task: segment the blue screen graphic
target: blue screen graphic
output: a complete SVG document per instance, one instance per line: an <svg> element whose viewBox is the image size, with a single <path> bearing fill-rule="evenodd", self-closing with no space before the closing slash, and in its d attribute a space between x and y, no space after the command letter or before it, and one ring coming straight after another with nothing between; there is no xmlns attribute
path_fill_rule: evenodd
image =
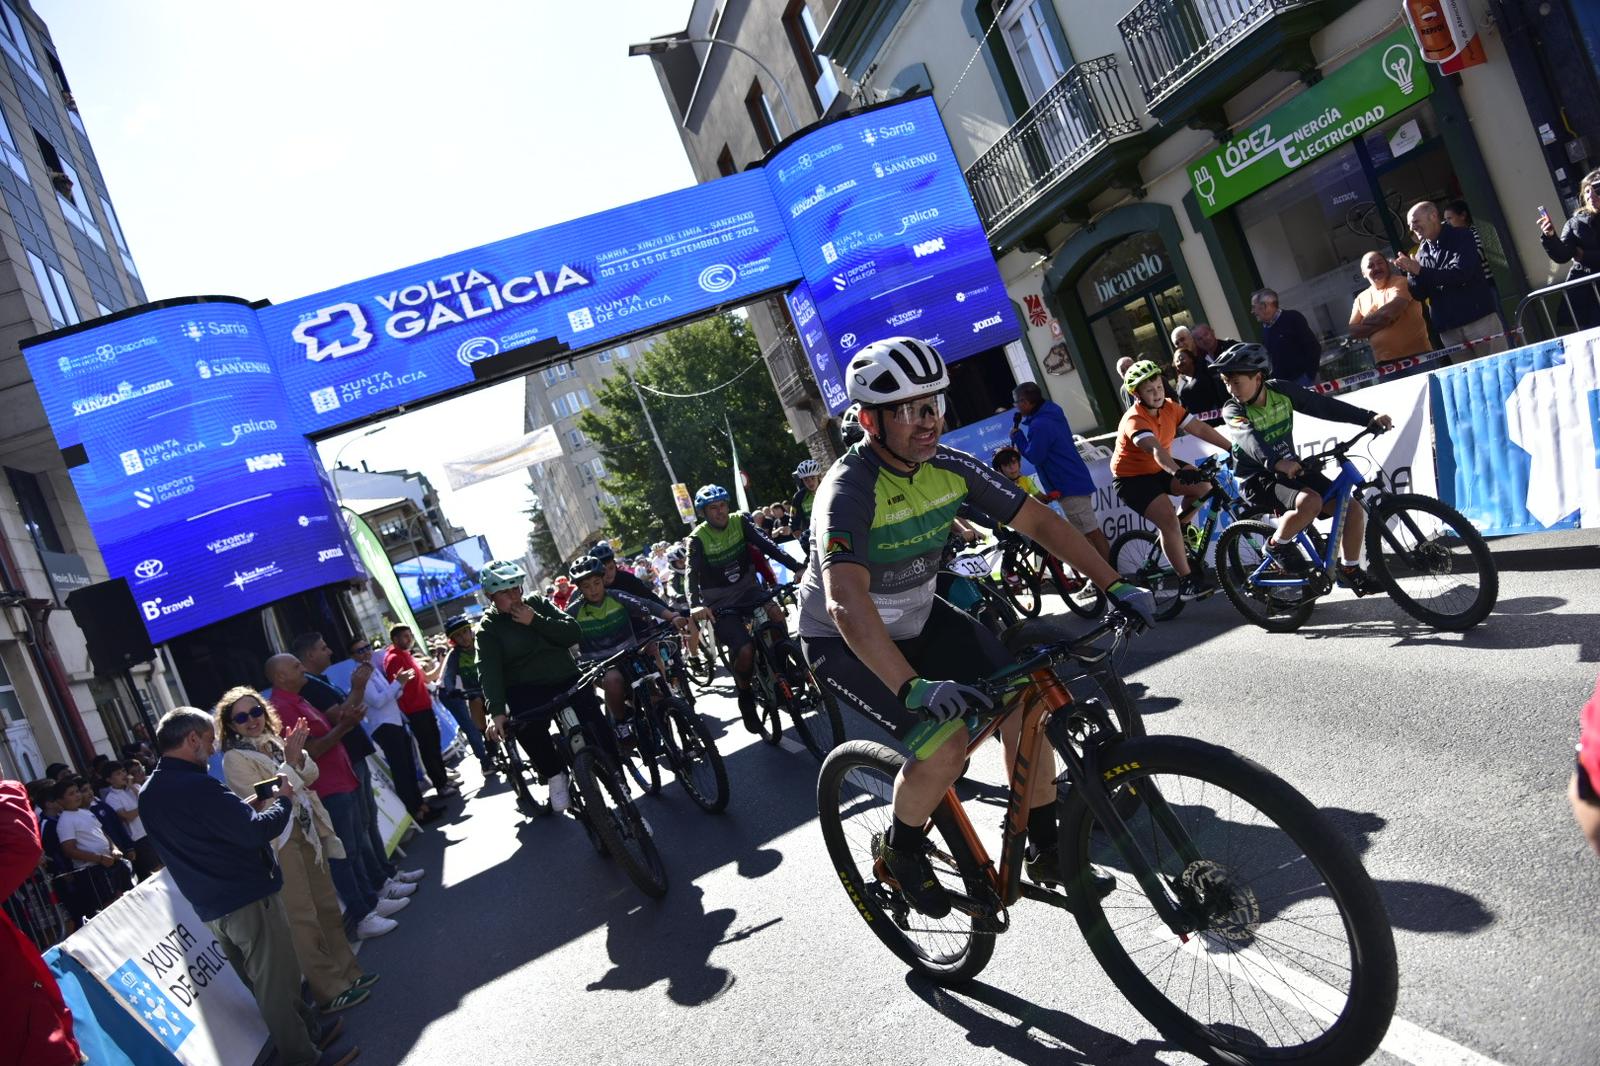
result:
<svg viewBox="0 0 1600 1066"><path fill-rule="evenodd" d="M1021 332L961 170L932 99L925 97L832 122L783 149L765 166L817 312L839 360L846 363L858 347L892 334L921 337L952 361L1016 340Z"/></svg>
<svg viewBox="0 0 1600 1066"><path fill-rule="evenodd" d="M410 606L418 610L475 592L480 586L477 575L491 558L486 539L480 536L456 542L438 551L394 563L394 569Z"/></svg>
<svg viewBox="0 0 1600 1066"><path fill-rule="evenodd" d="M479 360L550 340L583 351L771 292L784 292L810 366L831 412L847 406L842 370L859 346L888 335L922 336L953 361L1016 339L1020 331L961 172L931 99L918 97L820 125L796 138L760 168L273 306L214 300L133 309L108 321L24 342L24 353L60 446L85 450L71 474L110 573L129 580L155 642L309 588L361 576L324 472L308 439L410 405L471 389Z"/></svg>
<svg viewBox="0 0 1600 1066"><path fill-rule="evenodd" d="M266 356L255 311L243 303L217 302L162 308L28 349L35 383L61 447L81 445L88 460L69 471L110 574L127 578L155 643L310 587L363 576L333 504L332 495L313 447L285 408L277 372Z"/></svg>

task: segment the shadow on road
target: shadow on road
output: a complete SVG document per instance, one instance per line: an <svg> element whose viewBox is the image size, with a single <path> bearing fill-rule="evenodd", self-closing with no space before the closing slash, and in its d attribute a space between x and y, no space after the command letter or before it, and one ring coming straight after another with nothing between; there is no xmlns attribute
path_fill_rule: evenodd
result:
<svg viewBox="0 0 1600 1066"><path fill-rule="evenodd" d="M974 1047L992 1049L1020 1063L1048 1063L1054 1066L1164 1066L1155 1052L1171 1050L1174 1045L1146 1040L1132 1042L1091 1025L1063 1011L1043 1007L982 982L972 982L955 991L936 985L915 972L907 973L906 986L933 1009L967 1030L968 1041Z"/></svg>
<svg viewBox="0 0 1600 1066"><path fill-rule="evenodd" d="M1293 635L1308 639L1358 639L1394 641L1394 647L1444 646L1454 648L1496 650L1543 650L1562 645L1577 645L1580 662L1600 661L1600 614L1554 614L1569 601L1555 596L1528 596L1499 601L1487 621L1465 632L1441 631L1412 619L1385 597L1370 597L1362 600L1346 599L1319 602L1309 621Z"/></svg>
<svg viewBox="0 0 1600 1066"><path fill-rule="evenodd" d="M640 991L665 980L669 999L681 1006L696 1006L717 999L736 982L733 973L710 963L711 952L721 944L737 913L729 907L706 913L703 889L691 884L677 887L658 904L642 900L607 924L607 951L613 965L603 976L587 985L587 990Z"/></svg>

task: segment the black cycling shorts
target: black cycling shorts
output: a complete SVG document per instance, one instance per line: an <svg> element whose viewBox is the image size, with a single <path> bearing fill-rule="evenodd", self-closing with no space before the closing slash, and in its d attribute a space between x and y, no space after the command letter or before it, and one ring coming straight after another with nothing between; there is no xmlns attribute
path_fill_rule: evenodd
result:
<svg viewBox="0 0 1600 1066"><path fill-rule="evenodd" d="M1015 661L996 636L970 616L944 600L937 598L921 635L894 642L918 675L931 680L949 680L971 683L985 678ZM900 740L923 719L920 713L909 708L855 655L841 637L801 637L804 654L815 675L843 701Z"/></svg>
<svg viewBox="0 0 1600 1066"><path fill-rule="evenodd" d="M1142 516L1156 499L1177 494L1174 490L1175 476L1162 471L1157 473L1113 478L1113 488L1128 507ZM1180 470L1193 464L1178 460Z"/></svg>
<svg viewBox="0 0 1600 1066"><path fill-rule="evenodd" d="M1280 474L1271 477L1261 476L1252 479L1245 490L1246 498L1252 505L1276 512L1294 509L1300 491L1311 491L1324 496L1332 487L1332 482L1318 470L1303 467L1300 476L1291 478Z"/></svg>
<svg viewBox="0 0 1600 1066"><path fill-rule="evenodd" d="M751 632L744 624L743 617L762 610L765 604L771 601L773 596L771 591L763 587L748 596L724 605L711 607L715 614L713 625L719 645L726 649L730 656L735 655L753 640Z"/></svg>

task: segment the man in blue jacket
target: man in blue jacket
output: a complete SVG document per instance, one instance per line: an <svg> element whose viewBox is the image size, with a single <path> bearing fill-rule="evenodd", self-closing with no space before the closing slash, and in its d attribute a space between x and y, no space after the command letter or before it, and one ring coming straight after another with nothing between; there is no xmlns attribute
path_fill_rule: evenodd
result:
<svg viewBox="0 0 1600 1066"><path fill-rule="evenodd" d="M294 790L281 777L272 795L246 803L206 772L216 739L212 717L194 707L179 707L162 716L155 739L160 761L141 795L140 812L146 829L181 892L217 940L226 958L254 997L283 1066L312 1066L322 1061L319 1043L331 1043L340 1025L325 1032L315 1012L300 994L302 976L279 892L283 880L271 845L290 820ZM332 1060L347 1064L360 1052L353 1048Z"/></svg>
<svg viewBox="0 0 1600 1066"><path fill-rule="evenodd" d="M1046 492L1059 495L1058 503L1069 522L1109 561L1110 555L1109 543L1101 528L1093 504L1095 485L1086 464L1077 450L1073 432L1060 404L1046 401L1037 383L1029 381L1017 384L1013 394L1016 406L1010 438L1013 444L1038 472Z"/></svg>
<svg viewBox="0 0 1600 1066"><path fill-rule="evenodd" d="M1322 345L1304 315L1298 311L1281 309L1277 292L1269 288L1263 288L1252 295L1252 313L1262 325L1263 343L1270 357L1273 377L1310 388L1316 384L1320 365Z"/></svg>
<svg viewBox="0 0 1600 1066"><path fill-rule="evenodd" d="M1465 360L1505 350L1504 328L1499 318L1493 289L1486 279L1473 231L1444 225L1437 205L1425 200L1410 207L1406 222L1421 243L1415 256L1400 255L1394 262L1395 268L1408 276L1412 297L1426 300L1432 324L1444 346L1467 344ZM1473 343L1492 337L1487 343Z"/></svg>

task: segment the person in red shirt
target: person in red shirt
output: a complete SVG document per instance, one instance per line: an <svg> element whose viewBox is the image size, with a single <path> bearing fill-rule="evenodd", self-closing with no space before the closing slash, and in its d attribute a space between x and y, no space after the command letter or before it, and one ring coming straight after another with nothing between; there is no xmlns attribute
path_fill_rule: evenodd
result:
<svg viewBox="0 0 1600 1066"><path fill-rule="evenodd" d="M571 582L569 576L561 575L555 578L553 591L550 597L552 603L560 610L564 610L574 593L575 587Z"/></svg>
<svg viewBox="0 0 1600 1066"><path fill-rule="evenodd" d="M0 1041L0 1063L34 1066L75 1066L85 1059L73 1035L73 1020L55 979L33 942L0 910L0 1032L10 1034ZM0 781L0 899L10 898L34 873L43 852L37 821L24 784L15 780Z"/></svg>
<svg viewBox="0 0 1600 1066"><path fill-rule="evenodd" d="M1592 848L1600 854L1600 780L1600 682L1598 680L1594 693L1581 711L1580 740L1574 773L1569 783L1568 796L1576 821Z"/></svg>
<svg viewBox="0 0 1600 1066"><path fill-rule="evenodd" d="M459 791L451 782L442 757L442 740L433 709L433 698L428 685L438 674L431 674L418 663L411 650L415 645L415 637L410 627L401 624L390 629L391 645L385 650L384 673L389 680L394 680L402 670L412 670L412 676L402 689L397 701L417 742L425 770L440 798L458 795Z"/></svg>
<svg viewBox="0 0 1600 1066"><path fill-rule="evenodd" d="M354 933L369 914L387 919L410 902L408 898L384 898L385 875L373 864L363 862L362 835L367 832L357 791L361 787L342 739L351 728L357 728L365 712L362 706L346 712L333 723L300 695L308 679L303 663L292 654L277 654L267 661L264 674L273 687L269 697L286 735L305 719L310 735L303 748L317 763L319 774L311 787L322 800L347 857L330 859L330 872L337 891L346 908L346 926Z"/></svg>

